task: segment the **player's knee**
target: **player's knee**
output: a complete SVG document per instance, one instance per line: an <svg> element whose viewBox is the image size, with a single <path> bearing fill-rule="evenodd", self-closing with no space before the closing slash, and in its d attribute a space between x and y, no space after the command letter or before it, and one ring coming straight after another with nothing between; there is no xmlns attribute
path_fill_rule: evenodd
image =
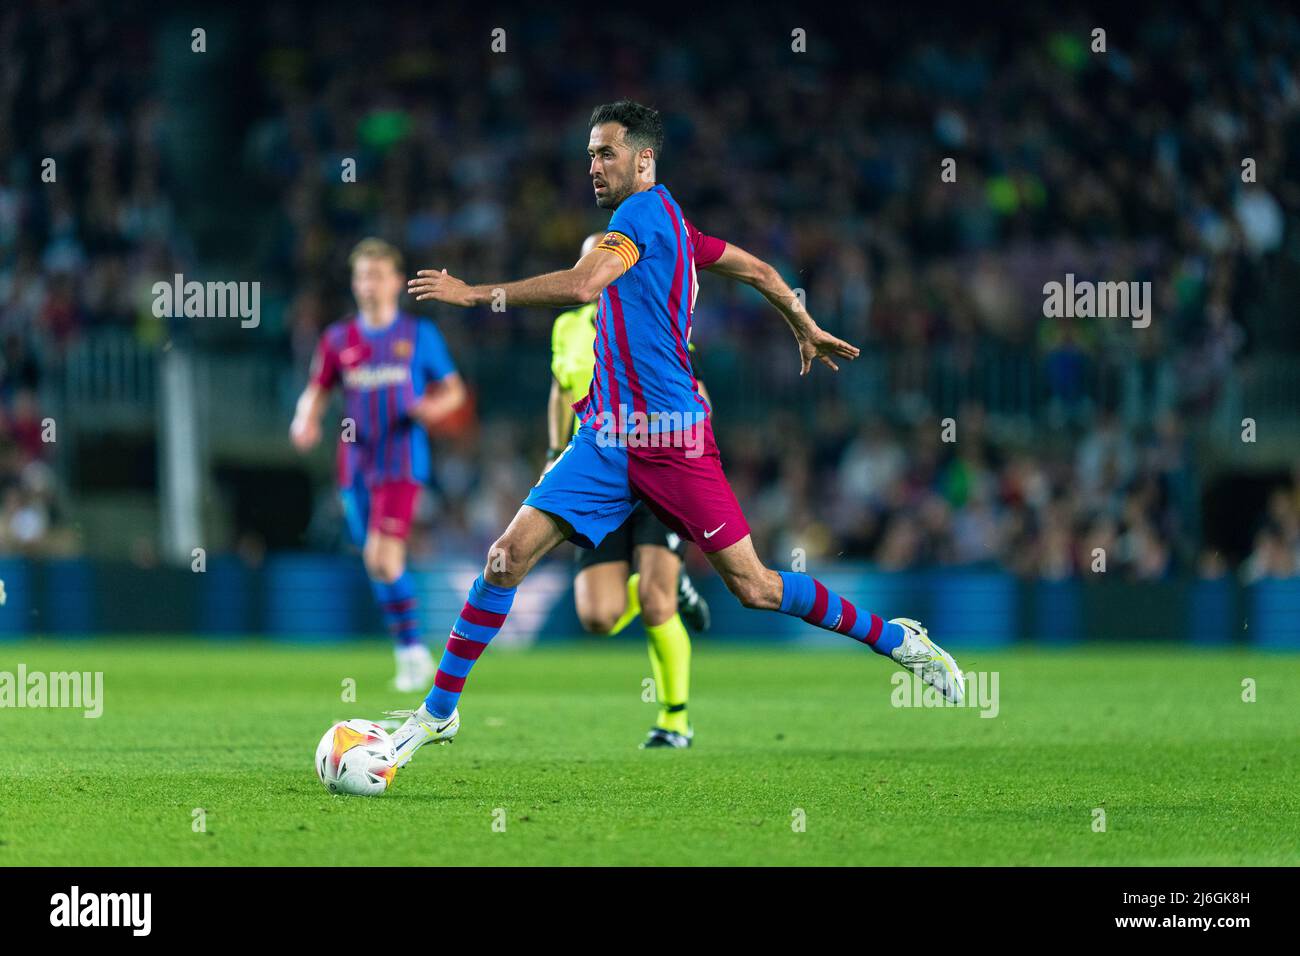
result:
<svg viewBox="0 0 1300 956"><path fill-rule="evenodd" d="M369 574L372 580L385 584L391 584L398 580L401 576L402 570L389 564L381 564L370 569Z"/></svg>
<svg viewBox="0 0 1300 956"><path fill-rule="evenodd" d="M677 597L675 587L669 587L657 582L648 582L642 576L638 590L638 596L641 607L642 620L648 625L654 626L670 620L677 612Z"/></svg>
<svg viewBox="0 0 1300 956"><path fill-rule="evenodd" d="M399 556L367 552L364 557L364 561L368 575L373 580L386 584L391 584L401 577L404 570L404 563Z"/></svg>
<svg viewBox="0 0 1300 956"><path fill-rule="evenodd" d="M508 588L517 587L524 577L523 562L517 547L511 539L502 536L490 547L484 572L484 579L495 586Z"/></svg>
<svg viewBox="0 0 1300 956"><path fill-rule="evenodd" d="M593 609L579 609L578 615L581 626L588 633L603 635L609 634L613 629L620 615L616 613L611 609L601 608Z"/></svg>

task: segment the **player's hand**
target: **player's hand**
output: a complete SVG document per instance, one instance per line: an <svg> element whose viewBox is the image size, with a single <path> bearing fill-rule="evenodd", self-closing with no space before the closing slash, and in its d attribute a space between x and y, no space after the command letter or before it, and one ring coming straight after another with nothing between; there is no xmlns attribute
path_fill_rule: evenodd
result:
<svg viewBox="0 0 1300 956"><path fill-rule="evenodd" d="M475 304L467 284L451 275L445 269L439 270L419 270L416 278L408 280L408 292L419 301L432 300L458 306L471 306Z"/></svg>
<svg viewBox="0 0 1300 956"><path fill-rule="evenodd" d="M295 448L300 452L306 452L310 450L319 442L321 435L319 422L309 419L302 420L295 418L290 429L290 438Z"/></svg>
<svg viewBox="0 0 1300 956"><path fill-rule="evenodd" d="M401 414L401 420L408 424L413 423L427 430L435 426L447 416L447 412L439 412L437 404L430 396L425 395L409 403Z"/></svg>
<svg viewBox="0 0 1300 956"><path fill-rule="evenodd" d="M798 336L801 361L801 377L810 371L813 360L818 360L835 372L839 370L835 357L851 360L856 359L861 352L858 348L828 333L814 325L810 330Z"/></svg>

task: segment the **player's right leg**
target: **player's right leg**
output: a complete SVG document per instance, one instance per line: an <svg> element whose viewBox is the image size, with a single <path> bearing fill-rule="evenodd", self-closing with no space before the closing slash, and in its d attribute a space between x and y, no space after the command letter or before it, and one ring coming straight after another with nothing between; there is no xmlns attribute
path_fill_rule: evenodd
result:
<svg viewBox="0 0 1300 956"><path fill-rule="evenodd" d="M565 540L569 531L564 521L524 504L505 532L490 548L485 568L471 587L465 603L453 626L430 690L418 709L408 714L406 722L394 733L394 742L399 758L397 767L403 767L423 743L451 741L459 730L458 702L471 669L505 622L518 585L541 557Z"/></svg>
<svg viewBox="0 0 1300 956"><path fill-rule="evenodd" d="M592 548L624 521L636 503L627 484L626 454L599 445L589 429L582 429L531 492L503 535L490 548L485 569L472 586L466 602L451 631L433 686L421 705L394 735L399 767L406 765L417 748L430 741L449 741L459 730L458 702L470 670L507 618L518 585L542 557L567 538Z"/></svg>

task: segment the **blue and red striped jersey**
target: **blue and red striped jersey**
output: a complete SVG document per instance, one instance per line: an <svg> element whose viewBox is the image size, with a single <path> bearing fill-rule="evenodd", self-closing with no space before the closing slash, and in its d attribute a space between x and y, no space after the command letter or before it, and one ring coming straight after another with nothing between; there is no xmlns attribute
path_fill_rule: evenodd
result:
<svg viewBox="0 0 1300 956"><path fill-rule="evenodd" d="M338 451L338 476L341 487L350 487L359 474L371 483L393 480L427 481L430 476L430 445L425 431L406 415L411 405L431 385L456 372L443 337L431 321L398 311L394 321L382 329L369 328L357 314L331 324L322 334L312 363L311 382L326 390L342 385L346 417L354 422L353 441L347 441L348 429L342 431Z"/></svg>
<svg viewBox="0 0 1300 956"><path fill-rule="evenodd" d="M698 391L688 352L692 311L697 291L696 266L709 266L721 256L726 243L699 233L685 219L679 206L663 184L627 197L612 215L606 237L597 247L620 256L627 270L601 293L596 319L595 368L587 397L574 405L583 423L599 428L614 422L620 435L634 431L667 432L690 428L707 417L710 408Z"/></svg>

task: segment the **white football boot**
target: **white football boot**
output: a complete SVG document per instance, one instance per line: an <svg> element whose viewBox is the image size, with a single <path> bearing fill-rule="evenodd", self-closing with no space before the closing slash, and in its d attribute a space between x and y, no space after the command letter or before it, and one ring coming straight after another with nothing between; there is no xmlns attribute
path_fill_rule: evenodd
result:
<svg viewBox="0 0 1300 956"><path fill-rule="evenodd" d="M891 657L902 666L913 671L925 683L939 690L947 700L959 704L964 700L965 682L961 671L953 657L931 640L925 627L915 620L903 618L896 618L888 622L900 625L904 632L903 642L891 652Z"/></svg>
<svg viewBox="0 0 1300 956"><path fill-rule="evenodd" d="M449 717L440 719L432 716L422 703L416 711L390 711L385 714L391 717L407 717L406 721L391 734L397 759L395 766L399 769L405 766L420 747L427 743L434 742L442 744L451 742L458 732L460 724L458 708Z"/></svg>
<svg viewBox="0 0 1300 956"><path fill-rule="evenodd" d="M411 693L426 690L435 676L436 668L431 652L427 646L422 643L395 647L396 674L392 684L398 692Z"/></svg>

